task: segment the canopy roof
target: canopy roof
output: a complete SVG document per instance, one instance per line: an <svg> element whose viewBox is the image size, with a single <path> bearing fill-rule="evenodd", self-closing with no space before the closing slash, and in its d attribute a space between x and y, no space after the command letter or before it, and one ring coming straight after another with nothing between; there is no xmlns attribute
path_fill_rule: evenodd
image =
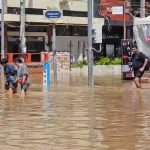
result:
<svg viewBox="0 0 150 150"><path fill-rule="evenodd" d="M143 18L139 18L135 17L133 23L133 25L137 25L146 24L150 24L150 16Z"/></svg>

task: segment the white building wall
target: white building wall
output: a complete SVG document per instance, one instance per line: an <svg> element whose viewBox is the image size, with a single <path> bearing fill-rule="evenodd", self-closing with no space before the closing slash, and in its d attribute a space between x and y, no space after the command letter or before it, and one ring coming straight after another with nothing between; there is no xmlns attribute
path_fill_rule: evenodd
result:
<svg viewBox="0 0 150 150"><path fill-rule="evenodd" d="M33 8L46 9L46 8L51 6L52 7L58 7L59 5L59 0L27 0L25 1L26 3L26 8ZM7 0L7 6L10 7L20 7L20 0Z"/></svg>
<svg viewBox="0 0 150 150"><path fill-rule="evenodd" d="M87 0L79 0L81 1L77 0L26 0L26 8L31 8L46 9L49 7L50 8L59 8L57 9L61 8L63 10L67 10L82 11L87 11ZM20 5L20 0L7 0L7 6L10 7L19 7Z"/></svg>
<svg viewBox="0 0 150 150"><path fill-rule="evenodd" d="M81 11L87 11L87 0L60 0L60 6L63 6L61 8L64 10Z"/></svg>
<svg viewBox="0 0 150 150"><path fill-rule="evenodd" d="M87 49L86 51L88 44L88 37L82 36L57 36L56 39L56 49L59 51L70 51L71 53L72 61L84 60L83 59L83 54L86 58L87 54Z"/></svg>

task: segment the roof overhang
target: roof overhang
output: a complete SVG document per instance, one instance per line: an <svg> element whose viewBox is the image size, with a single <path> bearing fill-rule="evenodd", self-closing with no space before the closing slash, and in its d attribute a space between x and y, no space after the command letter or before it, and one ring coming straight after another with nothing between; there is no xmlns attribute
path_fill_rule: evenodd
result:
<svg viewBox="0 0 150 150"><path fill-rule="evenodd" d="M136 18L136 16L133 20L133 25L137 25L146 24L150 24L150 15L149 17L141 18Z"/></svg>
<svg viewBox="0 0 150 150"><path fill-rule="evenodd" d="M67 16L63 16L60 18L56 20L52 19L51 20L46 18L44 15L26 15L26 22L37 23L49 23L54 24L52 23L58 24L73 25L80 25L87 26L88 22L88 18L86 17L77 17ZM16 14L5 14L5 18L4 16L6 22L20 22L20 15ZM93 24L99 25L102 26L104 25L104 18L93 18ZM0 19L1 21L1 16Z"/></svg>

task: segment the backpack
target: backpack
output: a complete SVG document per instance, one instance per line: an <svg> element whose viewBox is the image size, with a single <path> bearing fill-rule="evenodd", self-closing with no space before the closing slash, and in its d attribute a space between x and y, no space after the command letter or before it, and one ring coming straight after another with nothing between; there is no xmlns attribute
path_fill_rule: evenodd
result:
<svg viewBox="0 0 150 150"><path fill-rule="evenodd" d="M5 69L5 74L15 76L15 75L17 71L15 66L10 64L8 64Z"/></svg>
<svg viewBox="0 0 150 150"><path fill-rule="evenodd" d="M145 71L149 71L150 65L150 61L148 57L147 56L148 61L147 65L145 67Z"/></svg>

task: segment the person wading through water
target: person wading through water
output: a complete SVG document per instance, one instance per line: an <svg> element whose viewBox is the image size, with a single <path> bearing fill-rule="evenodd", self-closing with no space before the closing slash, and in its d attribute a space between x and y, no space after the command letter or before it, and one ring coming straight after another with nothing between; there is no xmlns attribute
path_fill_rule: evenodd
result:
<svg viewBox="0 0 150 150"><path fill-rule="evenodd" d="M18 65L18 83L20 83L21 87L21 94L24 96L26 93L28 88L29 88L31 81L29 79L29 72L25 63L23 63L23 61L21 57L19 57L15 59L15 63L17 67Z"/></svg>
<svg viewBox="0 0 150 150"><path fill-rule="evenodd" d="M12 64L8 64L8 59L6 58L2 58L0 62L1 64L4 68L4 74L6 78L5 85L5 89L8 90L9 90L10 94L12 93L16 93L17 91L18 82L17 81L17 68Z"/></svg>
<svg viewBox="0 0 150 150"><path fill-rule="evenodd" d="M134 74L134 81L137 88L141 88L141 78L146 70L147 66L149 62L149 60L147 56L141 52L139 50L137 45L135 43L132 48L132 54L133 52L132 57L132 63Z"/></svg>

